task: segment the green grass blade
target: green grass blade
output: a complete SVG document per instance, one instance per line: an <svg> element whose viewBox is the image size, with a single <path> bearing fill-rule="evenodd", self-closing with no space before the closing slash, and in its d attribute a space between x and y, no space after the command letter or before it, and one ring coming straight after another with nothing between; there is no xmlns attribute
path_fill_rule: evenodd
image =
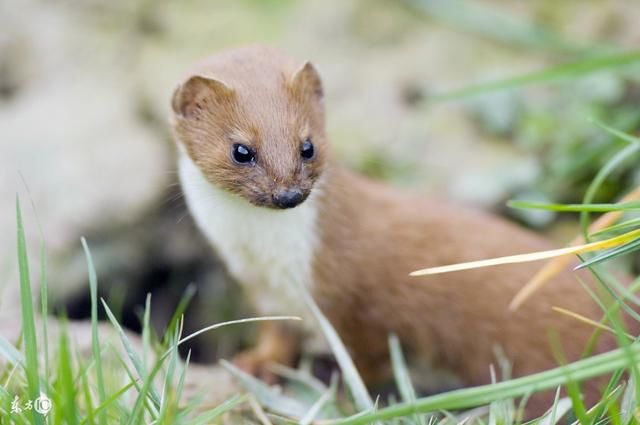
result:
<svg viewBox="0 0 640 425"><path fill-rule="evenodd" d="M591 234L590 237L600 236L609 234L620 233L638 228L640 228L640 218L633 218L617 224L615 225L609 226L605 228Z"/></svg>
<svg viewBox="0 0 640 425"><path fill-rule="evenodd" d="M611 287L612 285L607 284L599 272L595 267L591 267L590 271L598 283L612 298L616 303L616 307L607 308L597 296L591 295L595 302L601 306L601 308L605 313L605 319L610 314L614 312L619 308L621 308L631 317L640 323L640 314L638 313L626 303L624 298L619 296ZM593 294L593 291L589 290L587 285L579 279L584 289ZM581 256L577 256L582 261L583 261Z"/></svg>
<svg viewBox="0 0 640 425"><path fill-rule="evenodd" d="M153 424L157 422L159 411L163 403L158 403L154 401L153 388L153 382L156 376L163 367L164 362L164 358L159 358L150 373L143 378L144 380L142 387L140 387L138 396L134 405L133 411L129 420L129 425L136 425L143 422L142 421L144 413L143 407L148 406L146 411L151 415ZM148 405L147 400L151 400L151 406Z"/></svg>
<svg viewBox="0 0 640 425"><path fill-rule="evenodd" d="M129 339L113 314L104 300L105 299L101 299L104 308L109 319L117 331L129 358L141 379L147 383L147 374L143 367L143 363L133 347ZM148 392L149 390L150 397L157 410L160 406L160 398L153 385L149 385Z"/></svg>
<svg viewBox="0 0 640 425"><path fill-rule="evenodd" d="M30 281L28 260L25 236L19 200L16 196L17 238L17 247L20 281L20 298L22 317L22 327L24 340L25 360L25 373L27 378L29 397L34 400L40 396L38 354L33 303ZM33 420L36 425L40 425L44 423L43 417L32 411Z"/></svg>
<svg viewBox="0 0 640 425"><path fill-rule="evenodd" d="M614 329L617 342L626 355L628 360L627 367L631 372L631 376L635 378L632 382L636 385L636 403L640 404L640 370L637 363L634 359L634 354L631 348L633 339L630 340L627 336L628 334L624 324L624 320L621 315L619 309L607 309L605 316ZM600 275L592 267L591 271L601 285L605 286L605 289L611 293L612 289L608 283L600 277ZM616 303L611 305L616 305L620 303ZM618 300L614 297L616 301Z"/></svg>
<svg viewBox="0 0 640 425"><path fill-rule="evenodd" d="M334 397L337 389L338 380L332 380L331 385L317 400L311 407L307 413L300 421L300 425L311 425L317 417L321 411L324 406Z"/></svg>
<svg viewBox="0 0 640 425"><path fill-rule="evenodd" d="M636 390L637 386L636 381L633 375L631 375L627 384L627 386L624 392L622 401L620 406L620 410L623 418L622 421L623 424L628 424L632 423L633 416L637 409L637 403L636 401L637 397Z"/></svg>
<svg viewBox="0 0 640 425"><path fill-rule="evenodd" d="M24 367L25 363L24 356L20 353L18 349L0 334L0 353L11 365L15 366Z"/></svg>
<svg viewBox="0 0 640 425"><path fill-rule="evenodd" d="M327 391L328 387L320 380L313 375L310 370L306 370L302 367L295 369L278 364L270 365L270 370L279 376L289 381L294 382L303 386L319 396Z"/></svg>
<svg viewBox="0 0 640 425"><path fill-rule="evenodd" d="M270 410L284 415L289 417L302 418L308 411L308 407L299 400L283 395L258 379L236 367L232 364L224 360L220 360L220 364L234 376L247 391L254 395L261 404Z"/></svg>
<svg viewBox="0 0 640 425"><path fill-rule="evenodd" d="M190 283L185 290L165 330L164 337L166 343L167 341L166 339L172 336L178 322L183 315L194 296L196 292L196 286Z"/></svg>
<svg viewBox="0 0 640 425"><path fill-rule="evenodd" d="M46 246L43 229L38 215L36 205L28 185L24 176L20 172L20 177L27 192L28 196L36 222L40 239L40 297L42 324L42 337L43 347L44 369L44 377L50 376L49 357L48 326L48 321L44 319L48 318L48 291Z"/></svg>
<svg viewBox="0 0 640 425"><path fill-rule="evenodd" d="M357 407L361 410L373 409L374 404L361 377L354 364L347 350L339 336L329 321L321 311L306 288L301 285L297 285L307 306L311 311L319 325L330 347L343 374L344 379L355 401Z"/></svg>
<svg viewBox="0 0 640 425"><path fill-rule="evenodd" d="M434 102L449 100L477 95L494 91L522 87L534 84L560 80L568 78L574 78L605 70L616 68L640 62L640 51L632 51L597 57L590 57L576 61L521 75L462 88L429 97L429 101Z"/></svg>
<svg viewBox="0 0 640 425"><path fill-rule="evenodd" d="M539 425L555 425L571 408L571 400L567 398L559 399L560 389L558 387L553 405L549 413L545 415Z"/></svg>
<svg viewBox="0 0 640 425"><path fill-rule="evenodd" d="M176 388L176 396L177 400L181 400L185 382L186 378L186 374L190 363L191 354L191 350L189 350L183 364L182 368Z"/></svg>
<svg viewBox="0 0 640 425"><path fill-rule="evenodd" d="M70 352L66 326L65 325L60 333L58 359L58 370L57 391L62 402L60 410L66 424L73 425L78 424L78 416L76 396L77 396L73 373L73 361Z"/></svg>
<svg viewBox="0 0 640 425"><path fill-rule="evenodd" d="M590 204L593 200L596 194L602 185L612 172L616 170L623 163L640 151L640 143L633 143L616 153L598 172L589 185L583 198L583 204ZM588 230L590 223L589 217L590 217L589 211L582 211L580 215L580 220L581 230L586 242L590 242Z"/></svg>
<svg viewBox="0 0 640 425"><path fill-rule="evenodd" d="M113 393L105 400L103 404L99 405L94 411L94 414L104 412L113 404L123 395L133 387L134 387L134 382L129 382L128 384ZM86 425L84 424L90 423L86 417L81 423L81 425Z"/></svg>
<svg viewBox="0 0 640 425"><path fill-rule="evenodd" d="M104 376L101 358L102 358L98 329L98 322L97 275L91 253L84 236L81 241L85 255L89 274L90 297L91 301L91 333L93 358L95 362L95 366L97 385L98 401L101 406L106 401L106 394L104 380ZM98 414L98 420L100 425L106 425L106 412L103 411Z"/></svg>
<svg viewBox="0 0 640 425"><path fill-rule="evenodd" d="M200 425L211 424L217 418L223 414L230 411L247 400L247 395L237 395L232 397L218 406L208 412L201 415L191 422L190 425Z"/></svg>
<svg viewBox="0 0 640 425"><path fill-rule="evenodd" d="M640 138L634 136L609 126L600 121L596 119L592 118L591 121L597 126L614 136L630 144L640 144Z"/></svg>
<svg viewBox="0 0 640 425"><path fill-rule="evenodd" d="M93 391L90 387L86 371L88 368L88 364L83 364L82 356L79 352L75 352L75 357L78 362L78 367L80 371L81 371L79 375L81 394L84 400L85 406L82 410L83 415L86 419L88 423L95 425L95 415L94 404L92 394Z"/></svg>
<svg viewBox="0 0 640 425"><path fill-rule="evenodd" d="M609 250L597 255L590 259L583 262L574 268L577 270L582 269L608 260L640 250L640 238L637 239L615 248Z"/></svg>
<svg viewBox="0 0 640 425"><path fill-rule="evenodd" d="M587 425L589 424L589 417L587 413L587 409L582 398L582 392L578 382L576 382L570 377L572 376L567 376L567 380L568 380L566 384L567 392L571 401L572 407L572 412L577 419L580 424Z"/></svg>
<svg viewBox="0 0 640 425"><path fill-rule="evenodd" d="M611 412L618 410L617 406L621 404L622 390L623 387L619 386L612 392L605 395L590 411L593 424L602 424L607 423L616 424L616 420L611 417Z"/></svg>
<svg viewBox="0 0 640 425"><path fill-rule="evenodd" d="M411 0L410 3L430 17L451 26L454 30L460 30L474 35L483 37L513 46L575 53L589 51L590 47L578 45L573 42L564 39L558 34L537 24L520 19L512 14L505 13L497 8L488 6L474 1L458 0Z"/></svg>
<svg viewBox="0 0 640 425"><path fill-rule="evenodd" d="M41 260L40 265L40 272L41 276L40 283L40 297L42 324L42 328L43 334L42 336L43 342L44 372L45 377L50 376L49 355L48 326L48 290L47 271L46 250L46 246L44 242L43 236L41 236L40 253Z"/></svg>
<svg viewBox="0 0 640 425"><path fill-rule="evenodd" d="M411 403L415 402L416 398L415 392L402 350L398 337L394 334L389 335L389 345L393 372L396 384L403 402ZM417 415L413 415L414 424L426 425L424 417Z"/></svg>
<svg viewBox="0 0 640 425"><path fill-rule="evenodd" d="M151 297L151 293L147 293L145 301L145 307L142 320L142 358L143 366L144 370L148 370L148 358L150 354L151 350L151 328L150 323Z"/></svg>
<svg viewBox="0 0 640 425"><path fill-rule="evenodd" d="M187 341L192 339L206 332L228 326L238 324L266 321L294 320L297 321L302 320L296 316L267 316L263 317L257 317L233 320L214 324L201 329L192 333L187 336L180 339L176 345L180 345ZM166 358L172 352L173 348L169 348L162 356L162 358Z"/></svg>
<svg viewBox="0 0 640 425"><path fill-rule="evenodd" d="M567 384L569 375L573 381L580 381L609 373L628 365L628 353L621 349L617 349L612 351L572 363L565 366L526 376L493 384L457 390L419 399L414 403L402 403L384 408L377 411L332 422L335 425L350 425L367 424L373 421L389 419L405 416L415 413L423 413L441 410L449 410L469 408L486 404L496 400L513 397L517 397ZM636 362L640 360L640 344L633 344L628 348Z"/></svg>
<svg viewBox="0 0 640 425"><path fill-rule="evenodd" d="M640 211L640 201L634 201L630 202L613 204L609 203L591 204L553 204L533 202L513 200L507 202L507 205L512 208L531 209L538 209L562 212L583 212L581 211L596 212L623 211Z"/></svg>
<svg viewBox="0 0 640 425"><path fill-rule="evenodd" d="M0 400L3 398L8 399L12 398L12 395L2 386L0 386Z"/></svg>
<svg viewBox="0 0 640 425"><path fill-rule="evenodd" d="M175 330L175 334L173 338L171 352L172 352L170 356L167 370L165 374L165 378L161 398L161 408L159 414L159 422L162 423L172 423L168 418L174 413L171 409L175 406L172 403L174 394L173 392L174 384L173 382L175 371L177 367L179 356L177 343L180 339L181 327ZM150 294L148 294L147 300L150 300ZM148 320L145 326L149 326ZM149 310L149 306L147 306L147 311Z"/></svg>
<svg viewBox="0 0 640 425"><path fill-rule="evenodd" d="M608 177L615 170L623 163L640 150L640 139L634 137L611 127L597 120L592 119L595 125L612 135L630 144L611 158L598 172L589 185L583 198L583 204L588 204L592 202L597 192ZM585 241L590 242L588 231L590 221L590 215L588 211L582 211L580 214L580 222L581 228Z"/></svg>

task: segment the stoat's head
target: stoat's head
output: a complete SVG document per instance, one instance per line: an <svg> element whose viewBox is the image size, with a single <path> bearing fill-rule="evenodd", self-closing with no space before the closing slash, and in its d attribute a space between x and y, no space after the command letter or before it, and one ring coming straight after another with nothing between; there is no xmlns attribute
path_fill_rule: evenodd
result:
<svg viewBox="0 0 640 425"><path fill-rule="evenodd" d="M201 63L174 92L172 100L173 117L172 122L175 137L211 184L237 195L258 206L278 209L293 208L305 201L324 170L327 157L324 124L323 90L319 75L311 63L297 64L277 50L264 47L251 47L228 51Z"/></svg>

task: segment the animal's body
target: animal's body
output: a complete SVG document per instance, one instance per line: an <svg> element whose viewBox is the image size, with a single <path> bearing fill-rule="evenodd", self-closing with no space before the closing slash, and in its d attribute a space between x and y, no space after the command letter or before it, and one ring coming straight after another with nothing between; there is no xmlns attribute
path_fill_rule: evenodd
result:
<svg viewBox="0 0 640 425"><path fill-rule="evenodd" d="M550 349L549 332L556 332L567 359L578 359L594 328L550 310L556 305L599 321L602 313L571 272L563 272L514 313L507 308L512 298L537 270L538 264L512 265L418 278L408 276L411 271L422 268L551 248L546 240L501 218L378 183L348 171L331 156L325 134L322 84L315 68L308 63L302 65L274 49L256 46L219 53L193 67L177 89L172 100L174 134L180 150L180 176L188 204L196 221L236 279L242 284L259 314L301 315L304 319L302 330L274 324L265 325L256 348L240 355L237 362L250 371L264 376L267 362L291 363L311 339L315 349L321 348L318 331L295 287L306 286L348 347L359 370L368 383L375 384L389 378L388 334L396 333L416 369L415 380L429 386L482 384L490 381L490 364L496 364L495 350L498 346L513 366L513 375L520 376L556 366L558 362ZM613 347L612 339L601 340L597 352Z"/></svg>

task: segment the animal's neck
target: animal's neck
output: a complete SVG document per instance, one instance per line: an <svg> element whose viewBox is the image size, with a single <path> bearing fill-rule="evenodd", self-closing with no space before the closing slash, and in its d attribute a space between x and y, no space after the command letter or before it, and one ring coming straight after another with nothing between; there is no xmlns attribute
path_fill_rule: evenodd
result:
<svg viewBox="0 0 640 425"><path fill-rule="evenodd" d="M269 286L276 286L291 280L307 285L311 284L312 263L318 241L316 228L317 208L317 196L314 192L302 205L289 210L273 210L255 206L243 199L218 188L209 182L186 154L182 154L180 162L180 174L186 199L197 223L209 240L215 247L227 265L231 273L243 284L248 286L265 284Z"/></svg>

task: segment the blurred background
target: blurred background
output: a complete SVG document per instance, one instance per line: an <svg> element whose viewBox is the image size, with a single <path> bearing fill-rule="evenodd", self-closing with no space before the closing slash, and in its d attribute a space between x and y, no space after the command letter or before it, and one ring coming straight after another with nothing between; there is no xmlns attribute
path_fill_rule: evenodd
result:
<svg viewBox="0 0 640 425"><path fill-rule="evenodd" d="M129 329L137 330L147 292L151 292L152 321L161 334L183 293L195 293L185 317L185 333L224 319L243 317L252 313L189 217L177 184L174 147L168 130L169 98L181 74L194 60L223 48L257 42L278 46L301 60L313 60L324 79L328 112L328 133L339 159L372 177L503 214L565 243L578 232L576 216L505 209L507 199L580 203L589 182L607 161L625 146L588 120L592 117L625 132L636 133L640 125L640 54L622 64L614 56L640 47L640 2L629 0L482 0L313 0L305 1L283 0L0 0L0 285L0 321L19 325L17 271L15 248L15 193L19 193L29 237L33 277L39 276L40 240L45 240L51 311L81 320L89 316L87 269L79 238L85 236L94 256L101 294ZM236 327L199 337L191 346L194 360L203 362L230 355L252 338L248 328ZM596 201L613 201L640 182L637 156L624 160L596 195ZM504 80L569 63L579 64L565 72L512 81ZM461 92L451 100L444 94L492 81L503 81L499 89ZM593 57L602 58L598 72L586 72Z"/></svg>

